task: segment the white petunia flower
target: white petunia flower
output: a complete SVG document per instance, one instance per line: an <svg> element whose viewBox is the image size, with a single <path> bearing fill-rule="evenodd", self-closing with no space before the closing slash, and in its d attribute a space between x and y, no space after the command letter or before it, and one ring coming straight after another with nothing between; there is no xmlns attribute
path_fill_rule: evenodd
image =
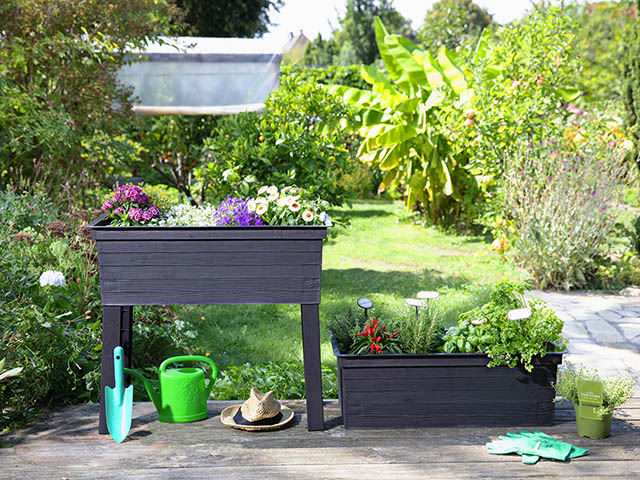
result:
<svg viewBox="0 0 640 480"><path fill-rule="evenodd" d="M252 199L247 202L247 208L249 212L255 212L256 208L256 201Z"/></svg>
<svg viewBox="0 0 640 480"><path fill-rule="evenodd" d="M268 200L266 198L262 197L259 197L255 200L256 204L268 204Z"/></svg>
<svg viewBox="0 0 640 480"><path fill-rule="evenodd" d="M305 210L307 211L303 212L302 217L305 222L309 222L313 221L314 217L314 214L309 210Z"/></svg>
<svg viewBox="0 0 640 480"><path fill-rule="evenodd" d="M263 186L258 190L258 194L261 195L265 193L267 191L268 187L267 186Z"/></svg>
<svg viewBox="0 0 640 480"><path fill-rule="evenodd" d="M278 194L277 190L274 192L269 193L268 198L269 201L271 202L276 200L279 198L279 194Z"/></svg>
<svg viewBox="0 0 640 480"><path fill-rule="evenodd" d="M66 282L63 273L58 271L46 271L41 274L39 281L42 287L49 285L56 286L54 287L61 286L66 286Z"/></svg>
<svg viewBox="0 0 640 480"><path fill-rule="evenodd" d="M277 203L279 207L284 207L288 205L287 200L288 197L280 197L277 199Z"/></svg>
<svg viewBox="0 0 640 480"><path fill-rule="evenodd" d="M289 204L289 209L294 212L296 212L300 210L301 206L299 203L294 201L290 206Z"/></svg>
<svg viewBox="0 0 640 480"><path fill-rule="evenodd" d="M261 215L265 213L268 209L268 208L267 204L263 203L259 203L256 208L256 213L259 215Z"/></svg>
<svg viewBox="0 0 640 480"><path fill-rule="evenodd" d="M324 211L319 214L319 219L322 223L326 223L325 222L327 215Z"/></svg>
<svg viewBox="0 0 640 480"><path fill-rule="evenodd" d="M267 193L270 195L277 194L278 192L278 188L275 186L269 186L267 189Z"/></svg>

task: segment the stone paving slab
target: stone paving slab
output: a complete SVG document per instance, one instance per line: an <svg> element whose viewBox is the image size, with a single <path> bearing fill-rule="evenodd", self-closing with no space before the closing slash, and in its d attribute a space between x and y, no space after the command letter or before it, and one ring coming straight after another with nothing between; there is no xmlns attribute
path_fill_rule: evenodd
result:
<svg viewBox="0 0 640 480"><path fill-rule="evenodd" d="M565 323L563 334L568 341L566 362L597 369L604 377L627 371L637 379L636 394L640 393L640 296L610 295L582 291L572 292L553 292L531 291L530 296L545 300L556 313Z"/></svg>

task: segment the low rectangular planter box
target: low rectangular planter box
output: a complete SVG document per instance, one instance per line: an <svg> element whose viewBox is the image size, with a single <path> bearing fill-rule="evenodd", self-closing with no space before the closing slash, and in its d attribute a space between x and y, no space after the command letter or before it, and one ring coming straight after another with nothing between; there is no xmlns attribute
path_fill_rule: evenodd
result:
<svg viewBox="0 0 640 480"><path fill-rule="evenodd" d="M184 227L138 226L116 227L106 224L104 219L99 219L90 226L97 244L102 302L103 306L128 305L220 304L320 304L322 252L322 243L326 235L326 226Z"/></svg>
<svg viewBox="0 0 640 480"><path fill-rule="evenodd" d="M352 355L340 353L336 341L332 338L333 351L337 358L340 405L345 429L375 429L432 427L544 426L553 425L555 392L551 385L556 379L557 367L562 361L562 353L550 353L534 360L531 374L520 366L513 368L504 366L488 368L489 358L484 354L398 354Z"/></svg>

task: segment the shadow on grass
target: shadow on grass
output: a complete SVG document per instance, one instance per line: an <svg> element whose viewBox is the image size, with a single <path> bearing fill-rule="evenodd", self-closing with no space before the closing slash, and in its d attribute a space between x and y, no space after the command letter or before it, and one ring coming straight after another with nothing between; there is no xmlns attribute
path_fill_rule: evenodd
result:
<svg viewBox="0 0 640 480"><path fill-rule="evenodd" d="M327 269L322 272L322 290L324 294L348 297L358 297L373 293L398 295L412 298L419 290L434 290L446 286L455 288L471 283L470 279L464 276L444 275L440 271L433 269L425 269L420 273L404 271L380 271L357 268L349 269Z"/></svg>

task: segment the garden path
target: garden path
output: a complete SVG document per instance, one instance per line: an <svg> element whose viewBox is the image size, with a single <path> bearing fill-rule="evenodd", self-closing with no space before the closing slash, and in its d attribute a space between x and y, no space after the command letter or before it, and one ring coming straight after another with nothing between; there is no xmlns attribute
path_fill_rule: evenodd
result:
<svg viewBox="0 0 640 480"><path fill-rule="evenodd" d="M549 292L535 291L531 292L532 297L544 299L565 323L563 334L569 341L564 362L597 369L604 376L613 375L626 370L636 378L636 394L640 394L640 300L639 291L635 289L627 289L628 295L607 295L583 291L571 292Z"/></svg>
<svg viewBox="0 0 640 480"><path fill-rule="evenodd" d="M507 432L520 428L442 428L391 430L344 430L336 400L325 401L326 431L307 432L304 401L284 401L297 413L292 427L276 432L246 432L228 429L219 422L221 409L238 402L209 402L209 417L205 420L187 424L158 423L156 411L150 402L136 403L133 410L133 424L129 437L121 444L117 444L107 435L97 434L99 406L82 404L51 413L45 421L13 434L0 436L0 440L13 443L13 447L0 449L0 478L35 479L209 479L258 480L270 479L343 480L374 478L399 480L408 479L490 479L561 478L565 480L592 478L620 479L633 477L640 469L640 398L636 397L615 413L611 437L603 440L593 440L577 436L573 407L565 402L556 406L555 425L541 429L559 439L590 450L589 455L566 463L541 460L537 465L523 465L518 455L489 455L484 444Z"/></svg>

